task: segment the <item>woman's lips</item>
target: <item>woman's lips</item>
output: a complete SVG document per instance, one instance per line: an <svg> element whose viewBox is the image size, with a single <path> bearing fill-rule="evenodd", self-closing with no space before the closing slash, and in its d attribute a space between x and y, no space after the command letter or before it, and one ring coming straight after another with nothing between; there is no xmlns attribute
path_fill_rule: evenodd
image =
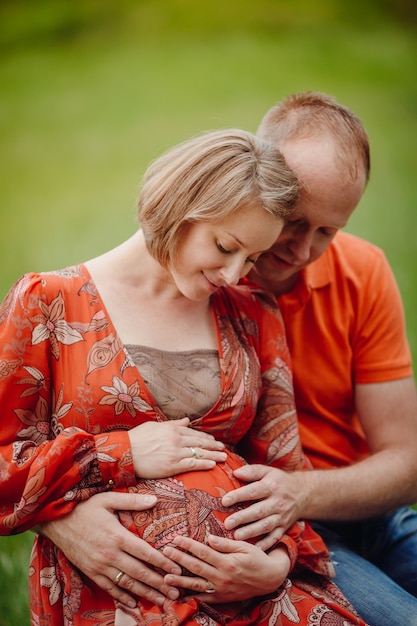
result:
<svg viewBox="0 0 417 626"><path fill-rule="evenodd" d="M209 279L203 272L203 275L205 279L208 284L210 291L214 292L218 290L222 285L223 284L218 284Z"/></svg>

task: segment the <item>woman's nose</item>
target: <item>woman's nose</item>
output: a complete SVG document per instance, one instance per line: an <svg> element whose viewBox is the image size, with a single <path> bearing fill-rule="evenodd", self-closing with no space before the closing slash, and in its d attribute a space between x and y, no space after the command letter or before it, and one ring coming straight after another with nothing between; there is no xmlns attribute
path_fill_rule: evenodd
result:
<svg viewBox="0 0 417 626"><path fill-rule="evenodd" d="M223 280L226 285L234 285L238 284L239 280L244 276L244 269L245 263L237 259L233 259L224 266L221 271L221 275Z"/></svg>

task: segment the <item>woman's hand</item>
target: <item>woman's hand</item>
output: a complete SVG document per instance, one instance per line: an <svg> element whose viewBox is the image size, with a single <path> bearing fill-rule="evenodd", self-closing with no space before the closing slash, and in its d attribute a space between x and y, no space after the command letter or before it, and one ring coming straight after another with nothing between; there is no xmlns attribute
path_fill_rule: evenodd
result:
<svg viewBox="0 0 417 626"><path fill-rule="evenodd" d="M146 542L127 530L115 514L115 510L124 510L139 511L152 508L156 501L156 497L114 492L107 492L94 495L86 501L79 503L71 513L62 518L42 524L35 530L55 543L62 551L69 561L114 598L128 606L136 607L137 601L134 596L146 598L151 602L161 605L167 598L176 599L179 595L178 589L166 584L162 574L157 572L154 568L175 574L181 573L180 567Z"/></svg>
<svg viewBox="0 0 417 626"><path fill-rule="evenodd" d="M136 476L143 478L165 478L179 473L197 470L207 470L215 466L217 462L223 462L227 459L223 443L217 440L210 434L191 429L189 417L180 419L163 422L146 422L128 431Z"/></svg>
<svg viewBox="0 0 417 626"><path fill-rule="evenodd" d="M209 546L183 536L176 536L172 545L164 548L164 555L196 575L195 577L166 574L165 579L166 585L185 588L188 595L208 603L219 603L240 601L272 593L283 583L290 569L290 561L287 551L284 547L278 547L268 554L250 543L209 535Z"/></svg>
<svg viewBox="0 0 417 626"><path fill-rule="evenodd" d="M224 523L227 530L234 530L234 539L240 540L256 539L256 545L265 551L271 548L294 523L302 517L301 510L301 503L305 497L304 478L309 472L288 472L262 465L245 465L233 471L236 477L247 484L226 494L222 499L222 505L229 506L244 502L245 506L227 517Z"/></svg>

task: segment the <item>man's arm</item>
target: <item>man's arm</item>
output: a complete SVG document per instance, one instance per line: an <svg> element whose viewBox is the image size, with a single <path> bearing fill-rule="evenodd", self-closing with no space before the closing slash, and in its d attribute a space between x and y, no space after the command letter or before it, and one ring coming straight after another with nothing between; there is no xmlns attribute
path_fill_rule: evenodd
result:
<svg viewBox="0 0 417 626"><path fill-rule="evenodd" d="M132 494L112 492L97 494L80 503L67 516L38 525L34 530L54 542L75 566L115 599L127 605L136 606L138 595L156 604L162 605L167 597L177 600L179 593L177 589L166 584L163 577L164 573L181 574L181 568L137 536L126 529L121 523L116 514L118 510L140 511L151 508L156 503L156 498L139 494ZM119 582L114 582L119 571L124 573Z"/></svg>
<svg viewBox="0 0 417 626"><path fill-rule="evenodd" d="M252 500L258 501L227 518L226 526L230 529L246 525L235 532L236 539L246 539L267 532L272 534L260 544L264 548L277 538L297 519L344 521L363 519L388 512L400 506L417 502L417 484L415 478L417 474L417 397L414 379L410 377L390 382L356 385L356 404L369 446L370 457L354 465L342 468L289 473L263 466L246 466L235 472L238 477L246 481L256 481L226 495L222 501L226 505Z"/></svg>

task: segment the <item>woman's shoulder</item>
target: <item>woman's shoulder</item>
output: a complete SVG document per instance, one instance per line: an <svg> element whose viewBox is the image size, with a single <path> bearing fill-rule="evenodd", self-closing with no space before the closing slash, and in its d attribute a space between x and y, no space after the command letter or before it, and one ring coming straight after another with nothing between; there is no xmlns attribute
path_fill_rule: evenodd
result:
<svg viewBox="0 0 417 626"><path fill-rule="evenodd" d="M9 290L0 306L0 322L18 306L25 310L29 308L32 309L35 301L38 301L47 303L58 296L64 301L75 294L79 294L85 291L92 291L91 282L90 277L84 265L80 264L57 270L42 272L30 272L26 273L19 278Z"/></svg>
<svg viewBox="0 0 417 626"><path fill-rule="evenodd" d="M40 287L48 288L49 285L68 282L84 281L90 277L84 264L78 264L59 269L40 272L31 271L24 274L18 278L10 290L23 290L34 289Z"/></svg>

